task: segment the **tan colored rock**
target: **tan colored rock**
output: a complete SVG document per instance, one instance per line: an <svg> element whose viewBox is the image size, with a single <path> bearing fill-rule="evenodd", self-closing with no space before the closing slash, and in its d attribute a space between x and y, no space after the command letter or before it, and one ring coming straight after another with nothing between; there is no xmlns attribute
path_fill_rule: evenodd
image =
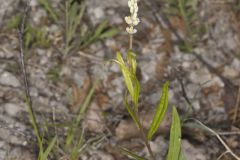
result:
<svg viewBox="0 0 240 160"><path fill-rule="evenodd" d="M202 148L197 148L195 147L186 140L182 140L182 147L184 154L186 158L186 159L197 160L205 160L207 159L204 152Z"/></svg>
<svg viewBox="0 0 240 160"><path fill-rule="evenodd" d="M123 140L131 138L137 136L139 132L138 129L134 123L131 119L127 120L121 120L118 126L115 130L115 133L118 140Z"/></svg>
<svg viewBox="0 0 240 160"><path fill-rule="evenodd" d="M100 108L96 103L92 103L89 107L88 111L87 112L84 120L83 127L91 131L98 133L100 133L104 131L105 124L103 118L104 120L103 113Z"/></svg>

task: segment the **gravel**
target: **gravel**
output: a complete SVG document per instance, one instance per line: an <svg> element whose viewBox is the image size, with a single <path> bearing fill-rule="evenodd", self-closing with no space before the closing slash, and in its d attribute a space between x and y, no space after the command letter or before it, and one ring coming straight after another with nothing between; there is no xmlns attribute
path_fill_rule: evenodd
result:
<svg viewBox="0 0 240 160"><path fill-rule="evenodd" d="M19 81L12 73L8 72L5 72L1 74L0 77L0 84L4 85L4 86L19 87L20 87L20 83Z"/></svg>

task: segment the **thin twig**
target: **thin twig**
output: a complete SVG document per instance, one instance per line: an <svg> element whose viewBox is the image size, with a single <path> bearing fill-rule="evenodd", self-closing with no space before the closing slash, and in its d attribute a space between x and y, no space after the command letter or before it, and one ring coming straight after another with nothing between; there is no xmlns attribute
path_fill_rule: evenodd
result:
<svg viewBox="0 0 240 160"><path fill-rule="evenodd" d="M219 134L212 129L208 127L198 120L196 119L189 119L187 120L192 120L196 122L200 125L204 127L206 129L211 133L216 136L218 140L219 140L226 150L225 152L231 154L236 160L240 160L240 156L239 158L229 147L220 136Z"/></svg>
<svg viewBox="0 0 240 160"><path fill-rule="evenodd" d="M226 151L222 153L222 154L216 159L219 160L225 155L229 153L230 152Z"/></svg>
<svg viewBox="0 0 240 160"><path fill-rule="evenodd" d="M191 108L192 110L193 111L194 111L194 107L186 92L184 85L184 84L181 78L178 78L178 80L179 80L182 92L182 95L183 97Z"/></svg>
<svg viewBox="0 0 240 160"><path fill-rule="evenodd" d="M236 135L240 135L240 132L234 131L232 132L219 132L217 133L221 136L225 136Z"/></svg>

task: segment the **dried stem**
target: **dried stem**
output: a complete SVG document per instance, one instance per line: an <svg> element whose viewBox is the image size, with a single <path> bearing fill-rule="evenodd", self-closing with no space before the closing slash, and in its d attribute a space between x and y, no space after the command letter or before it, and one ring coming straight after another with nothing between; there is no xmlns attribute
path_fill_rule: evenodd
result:
<svg viewBox="0 0 240 160"><path fill-rule="evenodd" d="M44 151L43 150L42 141L41 137L37 124L36 117L33 110L32 103L32 99L30 93L29 81L28 79L25 62L24 44L24 43L25 25L27 16L30 9L30 5L31 0L28 0L28 1L25 8L20 26L18 30L18 36L20 52L20 56L19 59L21 67L24 84L24 88L26 97L26 103L28 108L28 112L30 117L31 123L33 127L35 134L37 138L40 152Z"/></svg>
<svg viewBox="0 0 240 160"><path fill-rule="evenodd" d="M24 42L23 42L24 40L25 24L28 13L28 12L30 8L29 4L31 0L29 0L23 14L23 16L21 24L18 30L18 37L20 48L20 61L21 67L24 83L25 88L23 89L25 89L25 93L28 99L30 105L32 105L32 100L30 94L29 87L29 83L27 75L25 61L24 46Z"/></svg>
<svg viewBox="0 0 240 160"><path fill-rule="evenodd" d="M240 132L236 131L231 131L233 132L219 132L217 133L221 136L225 136L236 135L240 135Z"/></svg>
<svg viewBox="0 0 240 160"><path fill-rule="evenodd" d="M129 36L129 49L132 50L133 46L133 35L131 33Z"/></svg>
<svg viewBox="0 0 240 160"><path fill-rule="evenodd" d="M224 156L230 152L226 151L222 153L217 159L218 160L219 160Z"/></svg>
<svg viewBox="0 0 240 160"><path fill-rule="evenodd" d="M219 134L210 128L208 127L198 120L194 119L190 119L188 120L193 120L198 123L198 124L202 126L206 129L211 133L216 136L218 140L219 140L226 150L224 153L224 154L228 153L232 155L232 158L233 156L236 160L240 160L240 156L239 158L229 147L220 136ZM222 157L222 156L223 155L219 156Z"/></svg>

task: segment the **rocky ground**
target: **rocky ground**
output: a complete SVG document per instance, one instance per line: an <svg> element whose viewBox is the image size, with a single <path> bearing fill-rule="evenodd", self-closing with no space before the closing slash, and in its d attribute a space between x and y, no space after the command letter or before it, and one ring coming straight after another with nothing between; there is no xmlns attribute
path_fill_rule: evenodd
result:
<svg viewBox="0 0 240 160"><path fill-rule="evenodd" d="M168 18L171 26L166 21L166 16L160 3L156 1L151 2L140 0L140 15L141 21L138 32L134 38L134 50L136 51L139 69L139 76L142 86L141 104L140 113L143 118L143 125L147 128L160 97L162 85L166 80L170 80L169 101L169 111L160 129L159 133L151 143L154 152L160 160L165 159L168 145L171 107L176 105L181 115L197 119L219 133L230 148L236 153L240 153L240 121L237 99L240 94L240 41L239 20L240 11L234 8L235 2L216 1L206 0L199 1L198 9L199 15L208 26L207 31L196 44L192 52L188 53L181 51L178 44L184 31L181 20L177 17ZM91 0L87 1L86 18L86 24L95 25L105 19L109 20L111 26L119 27L120 33L116 36L103 41L99 41L82 50L70 55L63 61L59 61L61 54L56 48L64 47L61 41L56 40L63 32L59 26L53 23L44 24L49 17L47 12L40 6L36 0L31 0L31 13L29 17L36 27L45 25L44 28L52 39L54 45L46 48L36 47L30 49L30 54L27 60L27 70L31 85L30 89L38 121L44 124L47 120L63 123L75 116L89 89L96 79L101 79L86 115L83 125L90 139L100 135L100 142L87 150L80 158L84 160L116 160L127 159L116 150L116 145L126 146L142 155L149 154L140 139L136 128L123 106L123 97L125 89L122 77L117 65L107 61L115 57L116 51L126 51L128 44L128 37L125 31L126 26L123 17L128 16L127 0L107 0L103 1ZM35 160L36 144L31 127L29 124L27 111L24 102L24 87L21 72L19 68L19 48L17 32L13 30L4 30L10 18L24 9L24 3L14 0L0 0L0 127L0 160ZM202 129L189 123L182 128L183 136L182 144L187 160L208 160L217 159L225 150L221 143L214 136L207 133ZM53 0L53 6L57 6L60 0ZM52 70L57 71L57 76L53 77ZM234 159L229 155L221 159Z"/></svg>

